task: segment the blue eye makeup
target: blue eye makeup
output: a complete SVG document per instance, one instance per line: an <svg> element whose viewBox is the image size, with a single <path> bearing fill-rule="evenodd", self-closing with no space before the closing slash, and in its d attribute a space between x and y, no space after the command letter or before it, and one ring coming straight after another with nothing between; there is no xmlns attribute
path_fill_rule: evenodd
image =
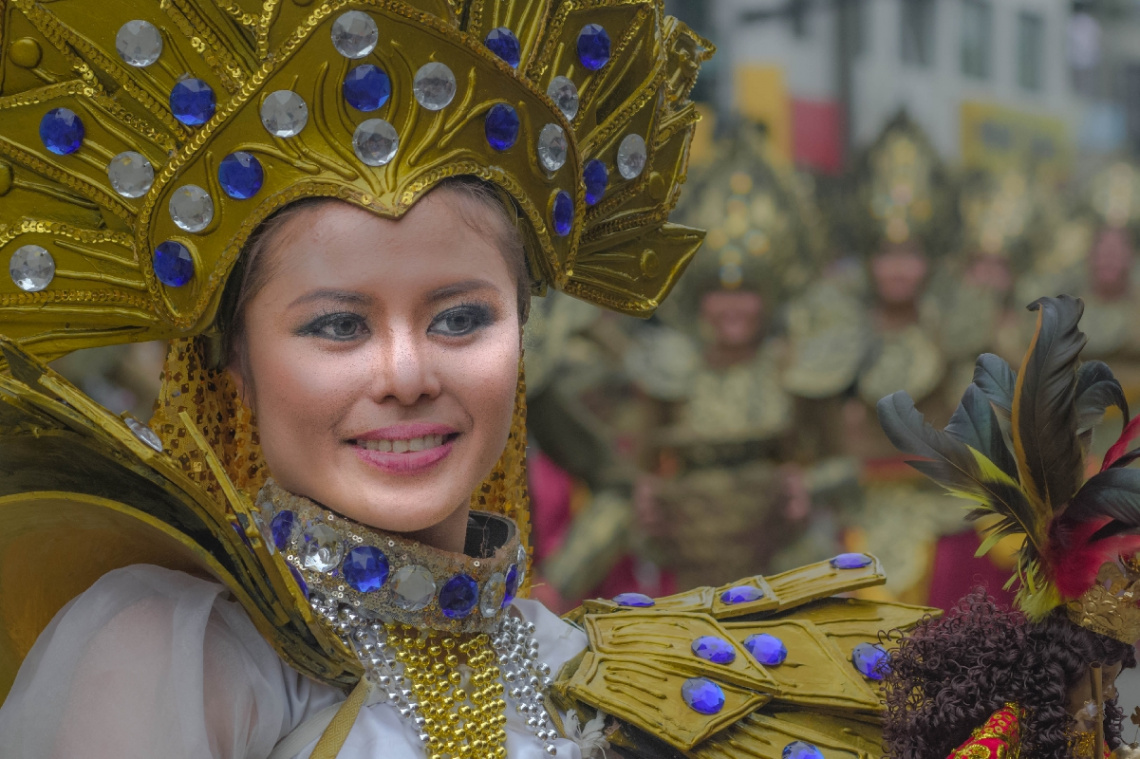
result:
<svg viewBox="0 0 1140 759"><path fill-rule="evenodd" d="M343 342L355 340L367 334L368 330L364 318L358 314L347 312L339 312L322 315L297 330L297 334L304 336L313 336Z"/></svg>
<svg viewBox="0 0 1140 759"><path fill-rule="evenodd" d="M462 337L470 335L482 328L494 323L497 317L491 308L482 304L463 304L444 311L435 318L429 328L429 333L452 337Z"/></svg>

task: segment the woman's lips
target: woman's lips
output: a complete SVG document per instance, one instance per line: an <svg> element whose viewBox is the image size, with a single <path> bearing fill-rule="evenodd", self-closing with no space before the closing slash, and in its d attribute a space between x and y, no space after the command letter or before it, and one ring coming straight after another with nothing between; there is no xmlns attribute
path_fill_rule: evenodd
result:
<svg viewBox="0 0 1140 759"><path fill-rule="evenodd" d="M360 439L351 441L355 452L362 461L383 471L396 474L420 474L437 464L450 454L458 434L441 435L436 433L408 439Z"/></svg>

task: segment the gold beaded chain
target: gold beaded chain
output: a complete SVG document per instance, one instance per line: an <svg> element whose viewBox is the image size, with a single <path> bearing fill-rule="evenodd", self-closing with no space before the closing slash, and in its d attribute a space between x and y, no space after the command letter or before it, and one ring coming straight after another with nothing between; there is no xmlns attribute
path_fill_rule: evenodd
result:
<svg viewBox="0 0 1140 759"><path fill-rule="evenodd" d="M488 634L453 635L391 623L386 626L388 633L387 644L393 649L396 659L404 665L404 676L410 685L425 721L422 731L429 736L427 747L429 759L506 759L506 704L496 655Z"/></svg>

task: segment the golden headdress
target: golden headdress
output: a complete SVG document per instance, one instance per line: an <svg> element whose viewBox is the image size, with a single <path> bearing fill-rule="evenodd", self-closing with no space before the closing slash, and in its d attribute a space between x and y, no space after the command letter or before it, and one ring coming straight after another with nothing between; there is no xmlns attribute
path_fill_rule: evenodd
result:
<svg viewBox="0 0 1140 759"><path fill-rule="evenodd" d="M1092 179L1088 190L1089 202L1094 213L1103 224L1115 228L1122 228L1134 226L1140 218L1140 174L1132 164L1123 161L1119 161L1099 171Z"/></svg>
<svg viewBox="0 0 1140 759"><path fill-rule="evenodd" d="M963 234L963 252L968 255L979 255L1009 258L1018 252L1018 248L1025 242L1037 209L1029 177L1023 172L1011 169L1000 173L980 172L969 176L964 183L959 200L959 210Z"/></svg>
<svg viewBox="0 0 1140 759"><path fill-rule="evenodd" d="M1140 450L1128 450L1140 432L1140 418L1131 420L1123 389L1105 363L1079 360L1087 339L1077 326L1084 309L1082 301L1069 296L1039 299L1029 307L1038 314L1035 335L1017 373L999 357L986 353L978 358L973 381L944 431L927 424L906 392L892 394L878 402L879 419L890 440L904 453L918 458L908 463L955 494L976 504L971 517L998 516L979 552L986 552L1005 536L1025 536L1012 582L1020 580L1016 603L1032 620L1039 620L1060 606L1075 624L1132 645L1140 639L1140 565L1134 559L1140 547L1140 471L1126 467L1140 457ZM1097 473L1085 479L1093 429L1115 405L1124 417L1124 432L1106 454ZM1008 422L1010 443L1006 440L1001 419Z"/></svg>
<svg viewBox="0 0 1140 759"><path fill-rule="evenodd" d="M359 662L313 615L281 555L274 553L249 497L266 477L253 426L225 373L213 367L198 336L210 331L225 283L249 235L273 212L300 198L332 196L395 219L448 176L471 175L493 184L516 211L536 292L550 286L614 310L645 316L654 311L702 240L701 232L666 223L685 175L689 140L698 115L687 97L712 46L663 12L661 0L111 0L98 4L0 0L0 253L11 275L0 283L0 347L8 370L0 376L0 511L7 525L0 538L5 570L0 579L0 695L39 632L61 605L113 567L140 561L206 569L226 583L265 635L295 669L332 683L359 680ZM41 363L79 348L161 338L173 339L153 430L104 410ZM521 391L508 451L473 499L482 508L525 516L524 413Z"/></svg>

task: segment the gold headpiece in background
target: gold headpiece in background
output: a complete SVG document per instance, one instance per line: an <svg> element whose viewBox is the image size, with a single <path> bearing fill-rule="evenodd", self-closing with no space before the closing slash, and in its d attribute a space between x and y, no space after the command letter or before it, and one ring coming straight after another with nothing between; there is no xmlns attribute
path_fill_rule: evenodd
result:
<svg viewBox="0 0 1140 759"><path fill-rule="evenodd" d="M1114 228L1124 228L1135 224L1140 217L1140 174L1132 164L1120 161L1101 170L1093 177L1088 193L1090 202L1093 210L1102 223Z"/></svg>
<svg viewBox="0 0 1140 759"><path fill-rule="evenodd" d="M1025 239L1036 210L1032 188L1025 173L1014 169L999 173L979 173L968 178L959 198L959 209L963 231L963 253L1008 258Z"/></svg>

